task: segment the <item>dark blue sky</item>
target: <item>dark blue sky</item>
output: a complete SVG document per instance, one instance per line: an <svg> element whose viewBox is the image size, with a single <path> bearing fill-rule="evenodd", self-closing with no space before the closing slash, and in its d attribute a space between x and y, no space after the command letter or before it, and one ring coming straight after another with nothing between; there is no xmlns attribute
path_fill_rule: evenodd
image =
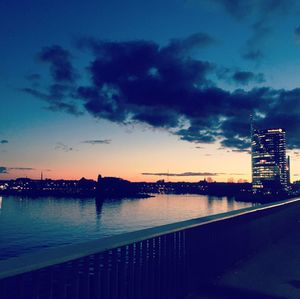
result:
<svg viewBox="0 0 300 299"><path fill-rule="evenodd" d="M297 150L300 146L298 123L300 119L299 90L300 39L299 20L300 6L297 1L287 0L238 1L234 0L118 1L37 1L1 0L0 5L0 37L0 78L1 106L0 141L8 141L0 143L0 164L3 178L22 175L37 176L41 170L47 171L50 177L78 177L82 175L94 176L99 172L109 175L118 175L133 179L141 179L140 172L163 172L170 167L173 172L198 171L217 173L241 173L241 177L248 178L249 166L232 168L230 161L237 156L248 166L248 116L253 113L259 126L284 126L287 130L288 144L296 161ZM156 164L145 162L153 159L155 151L160 157ZM181 162L168 158L177 155L183 157ZM219 165L217 159L228 160L227 164ZM57 76L68 73L70 77ZM156 145L162 145L160 152ZM216 156L214 160L207 155Z"/></svg>

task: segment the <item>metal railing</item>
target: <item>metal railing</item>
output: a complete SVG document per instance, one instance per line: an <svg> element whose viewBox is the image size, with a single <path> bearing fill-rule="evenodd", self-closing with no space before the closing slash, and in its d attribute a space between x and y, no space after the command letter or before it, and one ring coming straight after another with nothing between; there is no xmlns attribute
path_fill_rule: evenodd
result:
<svg viewBox="0 0 300 299"><path fill-rule="evenodd" d="M83 298L88 299L100 298L107 299L121 298L132 299L185 298L187 294L199 288L205 283L241 259L256 252L260 248L269 244L291 230L300 217L300 199L291 200L224 213L152 228L84 243L49 249L6 260L0 262L0 299L16 298L29 299Z"/></svg>

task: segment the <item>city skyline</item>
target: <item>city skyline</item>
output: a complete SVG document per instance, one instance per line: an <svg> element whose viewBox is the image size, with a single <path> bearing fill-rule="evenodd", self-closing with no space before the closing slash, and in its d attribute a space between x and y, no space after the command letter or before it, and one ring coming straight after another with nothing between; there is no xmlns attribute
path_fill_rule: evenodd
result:
<svg viewBox="0 0 300 299"><path fill-rule="evenodd" d="M220 182L230 179L251 181L250 129L249 116L253 115L258 128L282 128L286 130L287 149L291 160L291 181L297 180L300 173L300 103L298 99L300 95L298 70L300 62L300 24L297 16L300 6L296 1L249 1L217 0L155 1L151 4L135 1L102 3L92 0L84 4L79 1L20 1L13 0L0 2L0 13L3 24L0 29L4 41L0 50L1 59L0 70L1 107L0 112L0 180L21 177L39 178L42 171L45 178L60 179L97 178L98 174L121 177L131 181L154 181L167 178L171 181L198 181L208 177Z"/></svg>

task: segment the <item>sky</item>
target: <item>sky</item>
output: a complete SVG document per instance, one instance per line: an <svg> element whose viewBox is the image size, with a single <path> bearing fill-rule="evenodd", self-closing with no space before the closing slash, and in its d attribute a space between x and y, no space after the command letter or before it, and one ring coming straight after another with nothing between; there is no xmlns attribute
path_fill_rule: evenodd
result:
<svg viewBox="0 0 300 299"><path fill-rule="evenodd" d="M96 179L98 174L105 176L115 176L134 181L155 181L159 179L174 181L198 181L208 176L217 181L238 180L251 180L250 145L250 115L253 115L254 125L259 128L283 127L286 131L288 153L291 157L291 178L296 181L300 172L300 20L300 2L295 0L176 0L154 1L48 0L1 0L0 5L0 120L0 179L23 177L39 178L42 171L46 178L79 179L83 177Z"/></svg>

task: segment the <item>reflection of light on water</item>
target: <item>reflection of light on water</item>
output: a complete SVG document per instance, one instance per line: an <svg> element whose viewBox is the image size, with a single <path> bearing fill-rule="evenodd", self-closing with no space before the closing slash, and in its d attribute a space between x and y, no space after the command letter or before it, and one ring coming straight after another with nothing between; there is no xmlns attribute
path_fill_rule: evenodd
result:
<svg viewBox="0 0 300 299"><path fill-rule="evenodd" d="M0 195L0 210L2 207L2 197Z"/></svg>

